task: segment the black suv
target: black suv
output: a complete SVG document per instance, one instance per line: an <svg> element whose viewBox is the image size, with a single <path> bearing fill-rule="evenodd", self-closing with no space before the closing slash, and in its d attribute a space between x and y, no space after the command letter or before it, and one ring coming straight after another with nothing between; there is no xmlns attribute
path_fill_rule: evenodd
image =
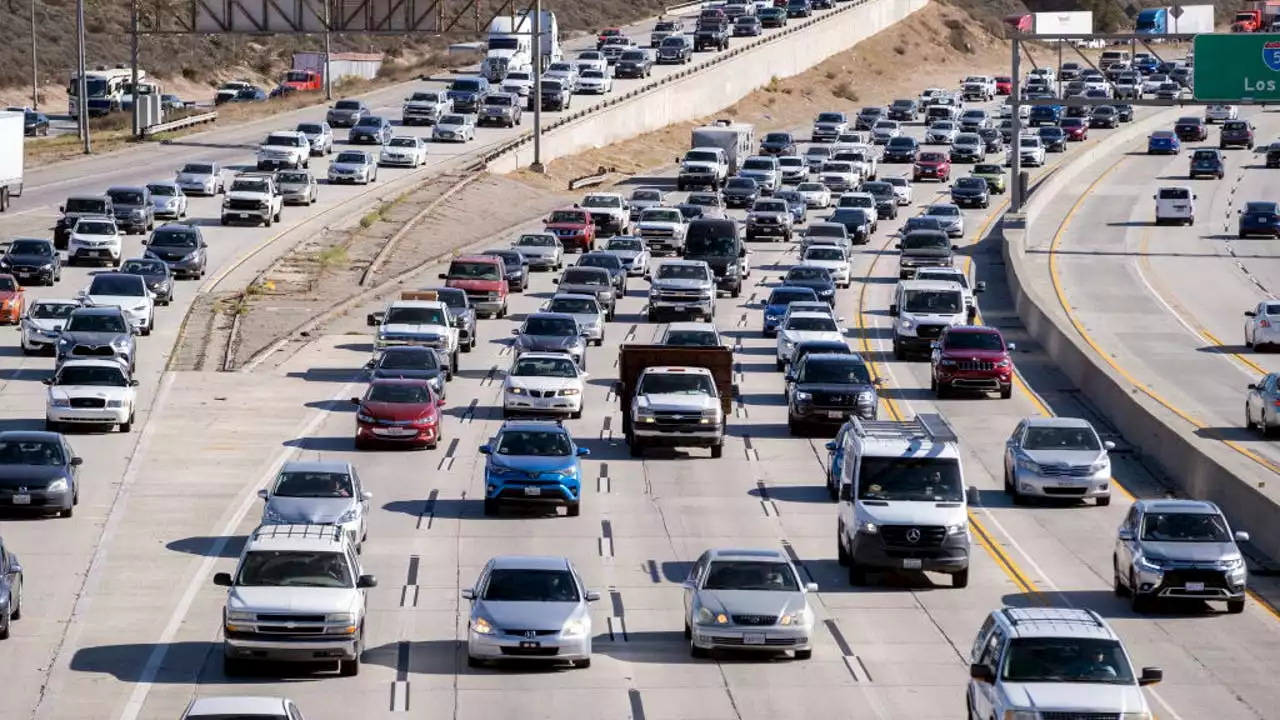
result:
<svg viewBox="0 0 1280 720"><path fill-rule="evenodd" d="M1254 148L1254 129L1250 122L1242 120L1235 120L1224 123L1220 132L1220 138L1219 145L1222 150L1232 147L1244 147L1251 150Z"/></svg>
<svg viewBox="0 0 1280 720"><path fill-rule="evenodd" d="M111 200L114 217L119 227L131 234L148 232L154 229L155 220L153 204L150 191L146 186L110 187L106 194Z"/></svg>
<svg viewBox="0 0 1280 720"><path fill-rule="evenodd" d="M876 419L878 406L877 387L864 360L856 354L822 353L807 353L787 374L788 426L792 434L797 435L817 427L835 429L854 415L867 421Z"/></svg>
<svg viewBox="0 0 1280 720"><path fill-rule="evenodd" d="M647 78L652 74L653 61L648 51L641 49L633 49L623 53L616 64L614 74L616 78Z"/></svg>
<svg viewBox="0 0 1280 720"><path fill-rule="evenodd" d="M914 163L919 147L918 141L914 138L906 136L898 136L891 139L885 144L881 160L886 163Z"/></svg>
<svg viewBox="0 0 1280 720"><path fill-rule="evenodd" d="M859 112L855 121L855 130L872 130L877 122L886 118L887 114L885 108L881 107L864 107Z"/></svg>

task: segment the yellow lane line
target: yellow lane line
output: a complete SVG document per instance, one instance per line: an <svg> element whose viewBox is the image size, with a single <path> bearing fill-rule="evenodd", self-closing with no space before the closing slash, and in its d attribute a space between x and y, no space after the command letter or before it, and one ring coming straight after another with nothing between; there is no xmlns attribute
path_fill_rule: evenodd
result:
<svg viewBox="0 0 1280 720"><path fill-rule="evenodd" d="M1208 425L1196 419L1161 396L1149 387L1136 379L1101 348L1085 329L1068 300L1058 270L1058 249L1073 218L1099 184L1127 160L1127 156L1122 156L1088 186L1073 204L1055 232L1049 250L1049 272L1056 296L1069 321L1085 343L1118 374L1141 392L1197 429L1208 429ZM1220 442L1274 473L1280 473L1280 466L1235 441L1224 439Z"/></svg>

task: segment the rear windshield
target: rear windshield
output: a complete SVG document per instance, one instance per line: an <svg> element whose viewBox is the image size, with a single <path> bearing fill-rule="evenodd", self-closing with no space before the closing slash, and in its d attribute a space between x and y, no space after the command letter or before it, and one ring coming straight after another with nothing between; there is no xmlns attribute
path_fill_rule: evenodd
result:
<svg viewBox="0 0 1280 720"><path fill-rule="evenodd" d="M451 264L448 274L449 279L493 280L501 280L501 271L498 264L489 262L461 261L456 261Z"/></svg>

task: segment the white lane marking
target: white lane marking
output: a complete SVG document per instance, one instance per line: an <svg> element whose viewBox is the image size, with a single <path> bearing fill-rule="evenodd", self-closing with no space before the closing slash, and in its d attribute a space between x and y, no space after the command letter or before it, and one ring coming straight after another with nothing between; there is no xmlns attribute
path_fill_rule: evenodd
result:
<svg viewBox="0 0 1280 720"><path fill-rule="evenodd" d="M183 596L175 608L142 671L131 697L118 720L136 720L140 714L169 648L186 617L199 591L204 588L206 580L221 557L229 538L235 531L259 498L251 489L265 484L291 456L301 452L300 448L289 447L279 453L261 478L255 478L251 486L243 491L244 499L232 516L219 532L216 540L195 574L189 579ZM320 409L299 433L299 437L309 437L331 413L330 409ZM350 397L350 391L359 383L351 382L344 385L329 399L331 403L336 403L345 397Z"/></svg>

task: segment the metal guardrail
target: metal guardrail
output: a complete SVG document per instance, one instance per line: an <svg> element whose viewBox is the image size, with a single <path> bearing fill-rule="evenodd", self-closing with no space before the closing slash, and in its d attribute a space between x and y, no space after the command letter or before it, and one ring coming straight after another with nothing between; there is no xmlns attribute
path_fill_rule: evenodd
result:
<svg viewBox="0 0 1280 720"><path fill-rule="evenodd" d="M599 166L595 174L582 176L570 180L568 184L568 190L575 190L586 187L598 185L604 182L612 171L604 166Z"/></svg>
<svg viewBox="0 0 1280 720"><path fill-rule="evenodd" d="M689 2L679 3L674 5L665 7L663 12L666 14L672 14L678 11L693 7L699 6L706 4L706 0L693 0Z"/></svg>
<svg viewBox="0 0 1280 720"><path fill-rule="evenodd" d="M203 113L193 115L176 120L151 126L143 129L142 133L144 137L148 137L158 134L191 126L215 121L218 116L218 111L210 111Z"/></svg>

